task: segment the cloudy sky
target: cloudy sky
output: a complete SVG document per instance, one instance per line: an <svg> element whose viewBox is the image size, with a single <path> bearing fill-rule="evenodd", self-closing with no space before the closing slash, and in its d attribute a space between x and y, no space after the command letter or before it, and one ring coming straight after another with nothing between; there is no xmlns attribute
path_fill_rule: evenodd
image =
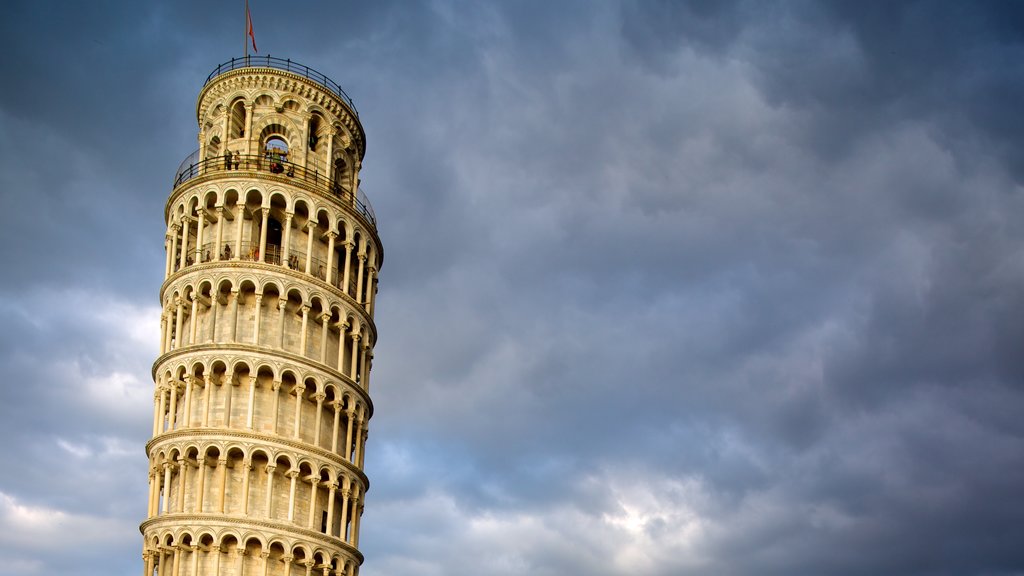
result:
<svg viewBox="0 0 1024 576"><path fill-rule="evenodd" d="M327 73L353 96L368 137L362 181L378 215L385 253L378 304L373 416L366 462L371 481L361 539L367 576L1024 575L1024 5L987 2L632 2L593 1L251 2L259 53L292 58ZM5 2L0 23L0 262L0 574L134 575L139 573L152 407L150 366L157 353L165 205L175 168L196 146L195 99L209 71L242 51L242 0L216 2Z"/></svg>

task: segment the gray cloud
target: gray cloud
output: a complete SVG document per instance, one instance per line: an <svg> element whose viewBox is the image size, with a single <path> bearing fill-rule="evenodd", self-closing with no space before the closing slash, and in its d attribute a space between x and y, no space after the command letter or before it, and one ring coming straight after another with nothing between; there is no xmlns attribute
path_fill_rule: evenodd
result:
<svg viewBox="0 0 1024 576"><path fill-rule="evenodd" d="M386 253L380 295L368 472L372 481L362 539L368 572L384 574L915 574L1012 574L1021 572L1021 386L1020 211L1020 11L1014 4L906 2L889 5L785 3L504 4L387 2L341 8L325 3L277 12L253 1L260 49L323 69L353 94L369 137L363 180L380 220ZM0 282L0 364L7 379L0 400L5 459L21 463L0 475L0 554L13 559L0 575L65 570L81 556L40 553L16 534L73 534L89 522L111 527L83 573L134 573L146 478L142 449L151 415L148 365L155 355L155 298L160 280L163 205L174 167L194 146L194 98L209 70L237 50L236 6L62 7L56 19L35 4L19 3L0 24L10 86L0 104L0 257L11 271Z"/></svg>

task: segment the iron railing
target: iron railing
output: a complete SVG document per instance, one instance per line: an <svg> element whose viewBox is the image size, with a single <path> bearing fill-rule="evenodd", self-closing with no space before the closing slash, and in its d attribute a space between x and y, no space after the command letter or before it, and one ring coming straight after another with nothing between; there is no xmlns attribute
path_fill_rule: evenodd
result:
<svg viewBox="0 0 1024 576"><path fill-rule="evenodd" d="M239 261L259 261L259 246L258 242L243 241L239 253L234 241L225 241L222 246L217 246L215 242L205 242L200 252L200 259L196 263L190 251L187 257L185 267L218 261L232 261L237 254ZM344 286L344 270L339 268L336 263L330 263L315 255L311 260L310 274L326 282L326 265L331 268L331 285L355 297L357 286L357 272L350 273L348 287ZM287 263L282 260L283 250L281 246L267 244L264 263L282 266L298 272L305 272L306 255L305 251L297 248L290 250ZM176 259L172 268L173 273L181 270L180 261Z"/></svg>
<svg viewBox="0 0 1024 576"><path fill-rule="evenodd" d="M192 153L180 164L173 183L173 189L190 180L201 175L213 173L227 173L233 171L259 171L286 180L298 180L321 189L345 201L352 201L352 196L349 190L330 180L316 168L309 168L268 155L232 155L218 156L199 161L198 150ZM357 209L376 229L376 217L367 197L360 188L356 194L355 203Z"/></svg>
<svg viewBox="0 0 1024 576"><path fill-rule="evenodd" d="M276 58L268 56L248 56L237 58L233 58L229 61L221 64L208 76L204 85L220 75L233 70L250 67L266 67L285 71L297 74L320 84L339 97L348 105L354 114L359 115L352 100L341 87L341 86L323 74L306 66L287 59Z"/></svg>

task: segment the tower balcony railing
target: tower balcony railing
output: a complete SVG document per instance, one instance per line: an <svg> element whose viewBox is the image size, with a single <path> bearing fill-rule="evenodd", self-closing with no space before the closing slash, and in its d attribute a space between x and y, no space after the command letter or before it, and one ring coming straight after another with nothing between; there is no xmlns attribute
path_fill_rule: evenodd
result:
<svg viewBox="0 0 1024 576"><path fill-rule="evenodd" d="M220 64L206 79L204 86L220 75L238 69L252 67L262 67L271 68L293 73L318 83L343 100L357 117L358 113L351 98L347 94L338 84L323 74L306 66L290 60L268 56L249 56L234 58L227 62Z"/></svg>
<svg viewBox="0 0 1024 576"><path fill-rule="evenodd" d="M243 241L240 247L235 247L233 241L225 241L220 247L214 242L205 242L201 248L199 262L195 261L191 253L186 256L185 268L198 264L204 264L219 261L226 262L234 260L248 262L261 261L258 242ZM334 263L314 255L310 260L310 274L322 281L327 281L327 267L331 270L331 285L351 295L355 294L357 289L356 273L350 273L347 289L344 283L344 270ZM264 263L280 266L299 272L305 272L306 251L296 248L291 249L286 262L283 257L283 247L267 243ZM173 272L181 270L180 261L174 261Z"/></svg>
<svg viewBox="0 0 1024 576"><path fill-rule="evenodd" d="M330 180L318 170L266 155L241 155L219 156L199 161L197 149L179 165L172 188L177 188L186 182L201 175L212 174L227 174L234 171L253 171L262 172L271 177L287 181L300 181L317 188L346 202L352 202L353 198L350 191L336 182ZM356 210L376 229L376 217L367 197L361 188L357 190L354 202Z"/></svg>

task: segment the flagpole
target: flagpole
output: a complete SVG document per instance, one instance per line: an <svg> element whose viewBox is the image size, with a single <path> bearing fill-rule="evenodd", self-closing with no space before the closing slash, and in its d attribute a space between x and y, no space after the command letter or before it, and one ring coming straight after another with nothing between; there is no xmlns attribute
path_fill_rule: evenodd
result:
<svg viewBox="0 0 1024 576"><path fill-rule="evenodd" d="M245 0L245 8L244 29L244 33L243 37L244 45L244 54L247 60L248 55L248 51L249 13L248 0Z"/></svg>

